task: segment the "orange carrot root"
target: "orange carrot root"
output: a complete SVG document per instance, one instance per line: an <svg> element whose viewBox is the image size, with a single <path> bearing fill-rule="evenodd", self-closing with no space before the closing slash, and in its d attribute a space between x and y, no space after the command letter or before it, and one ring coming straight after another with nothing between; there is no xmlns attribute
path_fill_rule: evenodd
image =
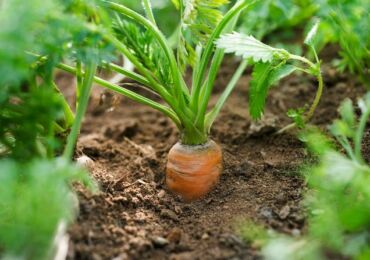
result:
<svg viewBox="0 0 370 260"><path fill-rule="evenodd" d="M213 141L210 141L203 145L194 146L184 145L178 143L173 146L168 155L168 158L166 174L166 183L169 190L181 196L186 201L192 201L201 198L205 195L218 183L222 168L222 152L220 146Z"/></svg>

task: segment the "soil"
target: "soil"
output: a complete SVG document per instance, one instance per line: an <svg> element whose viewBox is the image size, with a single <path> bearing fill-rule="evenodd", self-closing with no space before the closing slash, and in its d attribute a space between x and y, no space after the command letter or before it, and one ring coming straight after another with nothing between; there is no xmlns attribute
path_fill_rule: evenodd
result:
<svg viewBox="0 0 370 260"><path fill-rule="evenodd" d="M253 122L249 116L247 98L249 77L247 72L241 79L214 126L210 137L222 146L224 157L224 170L219 184L206 198L192 203L185 203L167 191L164 183L166 156L171 146L177 142L179 134L174 125L160 113L124 98L117 97L111 93L96 91L79 140L76 157L85 155L92 160L87 165L102 189L95 195L81 188L77 188L80 201L80 212L77 223L72 226L69 231L71 237L69 259L260 259L258 246L240 238L239 227L246 221L253 221L277 231L297 236L305 232L306 225L304 208L301 204L303 194L306 188L303 179L299 174L299 168L309 157L306 151L294 132L276 135L276 131L291 122L285 115L288 108L299 108L312 101L315 93L315 79L302 76L292 76L281 82L269 95L264 118L259 122ZM364 94L364 88L350 76L338 73L327 66L324 74L326 89L312 123L324 128L336 118L338 105L346 97L355 100ZM220 73L212 102L216 101L235 67L234 61L230 61ZM370 157L369 144L365 152L368 161ZM370 135L368 130L365 142L369 143Z"/></svg>

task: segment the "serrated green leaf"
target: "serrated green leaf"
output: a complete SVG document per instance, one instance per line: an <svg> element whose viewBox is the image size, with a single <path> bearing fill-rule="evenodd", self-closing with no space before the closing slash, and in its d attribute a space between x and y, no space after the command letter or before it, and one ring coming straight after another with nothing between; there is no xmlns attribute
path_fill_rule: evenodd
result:
<svg viewBox="0 0 370 260"><path fill-rule="evenodd" d="M269 63L259 63L254 66L253 74L252 75L253 79L250 83L249 94L249 110L251 115L253 119L258 119L262 116L264 109L269 86L269 79L271 75L273 69L273 65Z"/></svg>
<svg viewBox="0 0 370 260"><path fill-rule="evenodd" d="M249 95L249 107L250 113L253 119L257 119L261 118L264 110L266 98L268 93L269 88L275 83L281 79L289 75L297 69L293 66L284 64L276 66L271 63L257 63L254 68L252 75L252 80L250 84Z"/></svg>
<svg viewBox="0 0 370 260"><path fill-rule="evenodd" d="M251 58L255 62L270 62L277 57L283 60L287 54L285 50L274 48L270 46L265 44L251 36L246 35L236 32L232 32L234 33L224 35L219 38L216 43L217 47L224 49L226 53L233 53L238 56L242 56L245 60Z"/></svg>

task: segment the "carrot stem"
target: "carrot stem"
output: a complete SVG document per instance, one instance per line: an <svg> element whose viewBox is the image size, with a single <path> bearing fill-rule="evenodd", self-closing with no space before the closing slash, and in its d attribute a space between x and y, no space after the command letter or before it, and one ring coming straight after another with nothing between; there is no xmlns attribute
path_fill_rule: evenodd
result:
<svg viewBox="0 0 370 260"><path fill-rule="evenodd" d="M91 91L95 73L97 68L97 64L93 62L87 66L86 73L84 76L81 88L80 98L76 112L76 116L70 133L67 139L67 143L64 152L63 157L67 159L67 160L71 160L72 158L75 146L81 127L83 117L86 111Z"/></svg>

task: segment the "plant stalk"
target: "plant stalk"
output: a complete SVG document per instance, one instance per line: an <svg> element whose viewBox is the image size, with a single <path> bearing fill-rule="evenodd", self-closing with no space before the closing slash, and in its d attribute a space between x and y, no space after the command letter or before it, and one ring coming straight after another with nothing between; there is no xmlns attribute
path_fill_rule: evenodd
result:
<svg viewBox="0 0 370 260"><path fill-rule="evenodd" d="M76 115L74 123L73 123L71 131L67 139L67 143L64 152L63 157L68 160L72 159L75 146L81 127L83 117L86 112L92 86L95 73L97 68L97 64L93 62L87 66L86 73L84 76L82 85L81 86L80 100L79 100L77 109L76 110Z"/></svg>
<svg viewBox="0 0 370 260"><path fill-rule="evenodd" d="M237 70L228 84L226 88L222 94L221 95L213 109L206 115L205 124L208 134L213 123L219 114L227 99L230 95L234 89L238 81L243 74L248 65L248 61L247 60L243 60L240 64Z"/></svg>
<svg viewBox="0 0 370 260"><path fill-rule="evenodd" d="M147 105L161 112L170 118L171 118L174 123L181 129L181 123L179 119L175 113L169 108L156 102L149 99L134 92L111 83L110 82L95 76L94 79L95 82L103 87L104 87L113 91L129 98L137 102L142 104ZM60 69L72 74L76 75L77 72L75 68L65 64L59 64L56 66Z"/></svg>
<svg viewBox="0 0 370 260"><path fill-rule="evenodd" d="M362 164L364 163L364 159L363 159L361 150L362 146L362 141L366 125L368 120L370 116L370 108L362 114L360 120L354 139L355 147L355 155L358 161Z"/></svg>
<svg viewBox="0 0 370 260"><path fill-rule="evenodd" d="M229 10L213 32L209 39L204 52L201 59L198 74L194 83L195 91L194 89L195 96L199 94L208 65L212 55L215 44L215 40L219 37L225 28L233 18L237 16L241 11L254 4L257 1L246 2L248 1L239 1Z"/></svg>
<svg viewBox="0 0 370 260"><path fill-rule="evenodd" d="M142 0L142 1L146 15L149 20L156 26L157 26L153 13L150 0Z"/></svg>

